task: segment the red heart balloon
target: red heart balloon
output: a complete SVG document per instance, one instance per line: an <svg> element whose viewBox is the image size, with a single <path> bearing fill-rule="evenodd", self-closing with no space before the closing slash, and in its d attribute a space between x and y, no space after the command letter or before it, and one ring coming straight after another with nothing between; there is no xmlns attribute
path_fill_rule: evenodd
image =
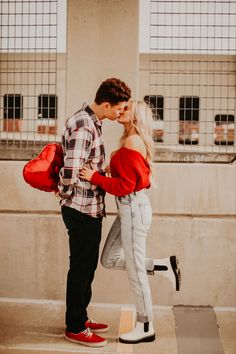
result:
<svg viewBox="0 0 236 354"><path fill-rule="evenodd" d="M44 191L49 192L57 192L58 190L59 174L60 170L63 166L63 154L62 145L55 143L50 143L44 147L37 157L27 162L23 169L23 176L25 181L34 188Z"/></svg>

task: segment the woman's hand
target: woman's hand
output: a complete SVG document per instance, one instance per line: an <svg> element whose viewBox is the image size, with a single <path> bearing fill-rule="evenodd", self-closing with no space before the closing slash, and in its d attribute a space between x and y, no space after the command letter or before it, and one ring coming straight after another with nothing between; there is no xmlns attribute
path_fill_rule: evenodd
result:
<svg viewBox="0 0 236 354"><path fill-rule="evenodd" d="M97 171L93 170L92 170L84 166L81 171L79 175L79 177L90 182L94 173Z"/></svg>
<svg viewBox="0 0 236 354"><path fill-rule="evenodd" d="M105 169L105 173L109 176L111 174L110 165L107 165Z"/></svg>

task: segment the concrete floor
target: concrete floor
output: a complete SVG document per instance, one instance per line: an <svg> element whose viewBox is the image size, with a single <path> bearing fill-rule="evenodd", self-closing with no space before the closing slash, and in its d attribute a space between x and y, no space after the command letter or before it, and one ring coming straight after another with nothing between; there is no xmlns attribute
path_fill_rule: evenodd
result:
<svg viewBox="0 0 236 354"><path fill-rule="evenodd" d="M214 313L216 331L214 335L205 328L201 335L198 339L198 328L204 327L204 323L199 323L199 312L202 308L178 307L178 316L176 316L176 308L166 307L156 307L154 310L154 325L156 332L156 341L149 343L142 343L134 345L119 343L117 339L118 334L126 331L132 328L134 321L134 308L130 306L117 305L113 306L95 304L90 307L90 317L110 324L110 331L102 335L108 339L108 346L101 348L91 348L71 343L65 341L63 336L64 330L64 307L63 303L56 302L48 303L12 303L5 301L0 304L0 354L31 354L80 353L113 354L117 353L158 354L236 354L236 312L232 309L222 309L214 310L210 308L211 314ZM191 313L191 319L195 325L194 338L189 337L189 330L188 313ZM207 320L208 309L204 309L204 321L207 325ZM213 342L216 346L214 352L210 349ZM178 333L181 333L178 338Z"/></svg>

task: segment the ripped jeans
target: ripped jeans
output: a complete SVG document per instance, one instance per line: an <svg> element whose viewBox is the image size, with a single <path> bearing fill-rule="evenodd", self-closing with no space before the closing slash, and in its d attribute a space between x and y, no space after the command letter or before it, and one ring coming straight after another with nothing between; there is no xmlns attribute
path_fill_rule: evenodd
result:
<svg viewBox="0 0 236 354"><path fill-rule="evenodd" d="M103 250L101 258L101 262L104 267L109 268L127 271L129 281L133 290L135 297L135 302L137 314L137 321L142 322L147 322L152 321L153 316L151 295L147 271L153 272L154 267L153 260L149 258L146 259L146 240L152 219L152 209L145 189L122 197L116 197L116 202L118 210L118 214L108 234Z"/></svg>

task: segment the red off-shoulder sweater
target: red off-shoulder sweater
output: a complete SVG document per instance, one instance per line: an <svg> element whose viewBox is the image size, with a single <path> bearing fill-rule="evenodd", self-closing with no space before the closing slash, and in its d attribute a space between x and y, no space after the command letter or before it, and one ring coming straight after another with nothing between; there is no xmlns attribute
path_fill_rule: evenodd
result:
<svg viewBox="0 0 236 354"><path fill-rule="evenodd" d="M94 173L91 180L92 183L98 185L107 192L113 195L118 196L123 196L142 189L150 187L150 165L138 151L129 148L121 147L112 157L110 162L111 176L113 177L108 177L101 175L97 172Z"/></svg>

